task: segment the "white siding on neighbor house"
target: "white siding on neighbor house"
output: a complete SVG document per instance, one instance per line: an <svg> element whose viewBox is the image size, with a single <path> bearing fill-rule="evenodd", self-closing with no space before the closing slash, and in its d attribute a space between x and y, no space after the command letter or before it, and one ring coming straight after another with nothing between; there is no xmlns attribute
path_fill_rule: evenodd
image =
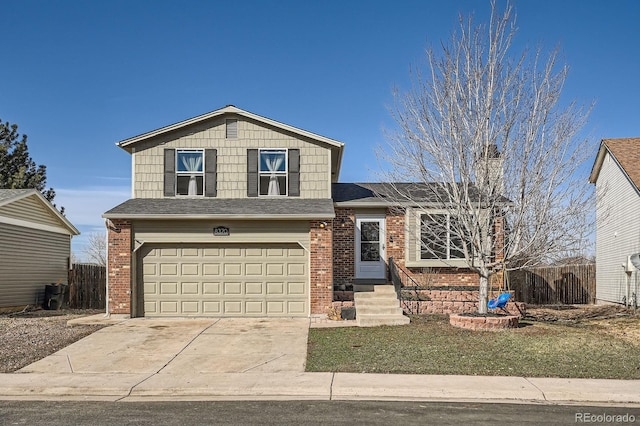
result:
<svg viewBox="0 0 640 426"><path fill-rule="evenodd" d="M45 285L58 282L68 283L68 265L70 250L70 236L64 234L0 223L0 307L31 305L41 303L43 299Z"/></svg>
<svg viewBox="0 0 640 426"><path fill-rule="evenodd" d="M159 136L148 141L141 142L136 145L133 160L134 198L163 198L164 160L164 148L217 148L217 198L247 198L247 148L300 148L300 198L331 198L330 183L331 166L330 149L320 143L302 137L298 137L238 116L238 138L226 139L225 124L226 117L220 117L168 134Z"/></svg>
<svg viewBox="0 0 640 426"><path fill-rule="evenodd" d="M640 196L613 158L607 153L597 180L596 187L598 194L602 194L596 209L597 219L596 242L596 300L602 301L622 303L627 292L627 284L628 276L625 272L624 266L629 255L640 252ZM640 274L635 270L631 275L631 292L637 295L640 288Z"/></svg>
<svg viewBox="0 0 640 426"><path fill-rule="evenodd" d="M65 225L55 215L51 210L45 207L38 197L34 195L35 196L29 196L0 207L0 217L6 217L23 221L26 221L38 224L63 228Z"/></svg>

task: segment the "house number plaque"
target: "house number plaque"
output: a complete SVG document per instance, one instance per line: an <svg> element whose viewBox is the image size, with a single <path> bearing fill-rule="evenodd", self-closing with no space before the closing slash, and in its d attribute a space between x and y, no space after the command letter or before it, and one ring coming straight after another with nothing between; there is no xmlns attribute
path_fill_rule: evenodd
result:
<svg viewBox="0 0 640 426"><path fill-rule="evenodd" d="M222 226L218 226L213 229L213 232L214 236L229 236L230 234L230 229L227 227Z"/></svg>

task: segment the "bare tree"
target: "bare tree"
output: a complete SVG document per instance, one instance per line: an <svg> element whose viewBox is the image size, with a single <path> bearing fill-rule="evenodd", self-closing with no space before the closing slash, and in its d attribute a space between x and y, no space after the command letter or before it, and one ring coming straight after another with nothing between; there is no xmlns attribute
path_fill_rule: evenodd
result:
<svg viewBox="0 0 640 426"><path fill-rule="evenodd" d="M98 232L94 232L89 234L87 244L83 252L84 256L89 262L97 264L102 266L106 266L106 244L105 235Z"/></svg>
<svg viewBox="0 0 640 426"><path fill-rule="evenodd" d="M579 135L591 108L559 100L569 68L558 63L558 48L544 58L540 48L533 51L525 50L514 56L510 53L516 30L511 4L501 13L491 1L491 17L488 25L475 25L472 18L460 17L458 31L437 51L430 47L426 52L426 71L412 70L412 88L406 93L395 93L396 102L392 112L398 127L389 137L389 147L380 151L382 159L389 164L388 171L382 173L389 191L405 205L408 219L416 221L413 238L422 243L418 258L435 260L445 265L458 266L462 263L479 274L480 290L479 313L486 313L490 277L500 271L526 267L542 260L579 252L591 229L586 223L588 213L591 209L592 195L585 176L581 176L579 168L592 152L589 140ZM421 183L414 187L392 183L407 181Z"/></svg>

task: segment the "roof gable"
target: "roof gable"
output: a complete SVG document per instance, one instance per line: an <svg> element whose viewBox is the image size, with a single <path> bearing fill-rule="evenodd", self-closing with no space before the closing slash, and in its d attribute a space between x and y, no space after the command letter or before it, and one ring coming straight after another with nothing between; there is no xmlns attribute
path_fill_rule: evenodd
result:
<svg viewBox="0 0 640 426"><path fill-rule="evenodd" d="M636 190L640 190L640 138L617 138L615 139L602 139L601 144L589 178L589 182L596 183L604 160L608 152L629 179L631 183L635 186Z"/></svg>
<svg viewBox="0 0 640 426"><path fill-rule="evenodd" d="M62 231L71 235L77 235L81 233L38 191L34 189L0 189L0 221L28 227L36 227L49 230L56 232ZM28 211L30 214L21 214L21 210Z"/></svg>
<svg viewBox="0 0 640 426"><path fill-rule="evenodd" d="M304 138L313 140L328 147L332 152L332 173L338 178L344 144L345 143L298 128L243 110L232 105L228 105L222 108L148 132L117 142L117 146L131 153L134 146L139 143L172 132L196 125L212 119L226 115L244 117L250 120L267 125L278 130L297 135Z"/></svg>

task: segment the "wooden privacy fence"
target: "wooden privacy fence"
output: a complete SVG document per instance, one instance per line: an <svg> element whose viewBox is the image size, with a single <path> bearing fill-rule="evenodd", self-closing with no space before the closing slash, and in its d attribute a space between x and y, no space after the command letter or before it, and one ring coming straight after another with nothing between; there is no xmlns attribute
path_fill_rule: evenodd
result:
<svg viewBox="0 0 640 426"><path fill-rule="evenodd" d="M511 289L515 291L515 300L531 304L590 304L595 303L596 289L596 269L595 264L583 264L579 265L572 265L532 268L525 270L509 272L509 284Z"/></svg>
<svg viewBox="0 0 640 426"><path fill-rule="evenodd" d="M82 309L105 309L106 283L106 267L92 264L74 264L69 273L69 295L68 300L69 304L69 308Z"/></svg>

